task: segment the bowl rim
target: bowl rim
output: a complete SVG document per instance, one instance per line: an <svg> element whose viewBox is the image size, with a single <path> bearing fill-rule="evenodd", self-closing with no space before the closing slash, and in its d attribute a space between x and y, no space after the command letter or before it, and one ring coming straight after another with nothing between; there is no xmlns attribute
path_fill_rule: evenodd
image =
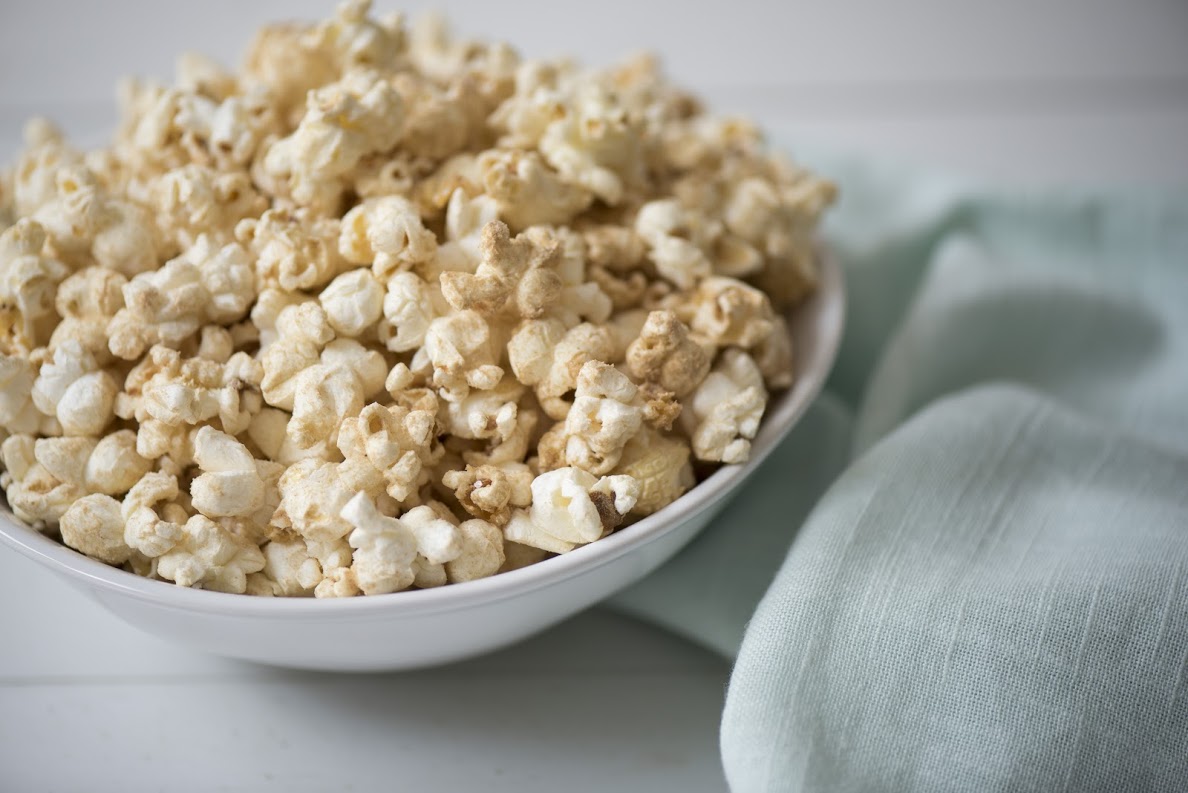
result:
<svg viewBox="0 0 1188 793"><path fill-rule="evenodd" d="M817 348L794 359L799 370L794 386L775 397L753 442L749 459L743 464L724 465L669 505L619 531L569 552L518 569L477 580L428 589L347 598L257 597L189 588L147 578L97 561L15 520L5 510L0 513L0 543L80 585L169 608L230 616L334 620L369 617L380 611L408 612L410 616L466 609L476 602L489 603L523 595L563 580L588 574L643 546L647 545L731 495L785 438L822 389L837 356L843 333L846 305L842 272L835 256L822 247L818 254L819 286L807 303L815 303Z"/></svg>

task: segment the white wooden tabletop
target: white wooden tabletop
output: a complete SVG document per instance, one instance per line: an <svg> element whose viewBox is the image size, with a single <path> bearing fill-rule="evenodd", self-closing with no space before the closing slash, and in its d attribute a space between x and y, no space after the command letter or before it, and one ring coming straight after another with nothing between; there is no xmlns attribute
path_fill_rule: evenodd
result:
<svg viewBox="0 0 1188 793"><path fill-rule="evenodd" d="M338 676L280 671L208 657L167 645L123 625L66 584L15 555L0 551L0 791L327 791L331 790L630 791L721 791L725 788L717 753L717 723L728 674L727 662L657 630L597 609L508 651L440 670L402 675ZM1060 0L965 3L939 0L817 2L604 0L563 8L547 2L460 0L443 6L464 33L509 39L530 55L572 52L595 64L646 47L661 52L676 78L702 92L717 109L752 113L782 142L823 145L927 163L1002 181L1031 184L1188 183L1188 5L1174 0ZM125 72L168 77L174 53L189 47L232 61L256 25L275 18L324 16L330 4L308 0L209 0L199 3L110 0L100 3L43 0L27 4L0 3L0 158L12 159L24 117L37 112L58 118L81 144L101 143L114 122L113 82Z"/></svg>

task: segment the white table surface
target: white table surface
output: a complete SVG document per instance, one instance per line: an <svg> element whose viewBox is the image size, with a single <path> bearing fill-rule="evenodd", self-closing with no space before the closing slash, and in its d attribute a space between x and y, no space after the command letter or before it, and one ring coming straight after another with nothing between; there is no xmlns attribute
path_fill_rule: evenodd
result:
<svg viewBox="0 0 1188 793"><path fill-rule="evenodd" d="M167 645L123 625L82 595L24 559L0 551L0 791L466 791L721 791L725 788L717 753L717 723L729 664L675 637L597 609L507 651L450 667L410 675L338 676L279 671L208 657ZM463 32L510 39L531 55L575 51L592 63L643 48L658 49L681 82L700 89L717 108L753 113L781 140L847 148L938 165L1012 183L1188 183L1188 5L1172 0L1061 0L964 3L936 0L813 3L742 0L676 3L609 0L553 11L543 2L470 0L445 4ZM309 0L187 3L117 0L96 3L44 1L19 5L0 1L0 156L9 161L19 142L21 120L35 111L56 117L82 143L99 143L115 121L111 85L124 72L168 76L173 52L192 47L231 61L259 22L284 16L318 16L329 5Z"/></svg>

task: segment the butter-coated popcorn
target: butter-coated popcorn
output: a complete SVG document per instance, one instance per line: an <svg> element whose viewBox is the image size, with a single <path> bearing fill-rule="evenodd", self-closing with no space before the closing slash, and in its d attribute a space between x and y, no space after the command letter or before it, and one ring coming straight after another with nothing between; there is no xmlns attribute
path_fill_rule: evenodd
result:
<svg viewBox="0 0 1188 793"><path fill-rule="evenodd" d="M609 69L587 70L568 60L523 59L508 45L453 37L441 19L373 15L370 0L345 0L325 22L273 24L257 33L238 71L194 53L178 57L173 85L129 79L119 86L120 121L110 146L81 152L44 119L26 125L24 151L0 180L0 481L15 516L103 563L178 585L265 596L354 597L477 580L571 550L665 508L718 464L746 461L771 394L796 380L787 314L818 286L815 228L837 192L832 184L767 151L760 132L746 120L712 118L692 95L666 82L655 59L641 56Z"/></svg>

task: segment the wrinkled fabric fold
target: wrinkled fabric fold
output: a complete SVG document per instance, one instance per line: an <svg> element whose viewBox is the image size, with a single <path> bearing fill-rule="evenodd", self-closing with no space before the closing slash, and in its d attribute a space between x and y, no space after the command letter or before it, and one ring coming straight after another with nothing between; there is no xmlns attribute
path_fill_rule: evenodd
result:
<svg viewBox="0 0 1188 793"><path fill-rule="evenodd" d="M612 604L668 628L736 659L722 722L722 758L733 791L1188 790L1188 191L1062 194L993 192L955 180L840 158L814 157L809 164L841 182L842 200L826 232L847 273L850 323L829 389L730 506L684 553Z"/></svg>

